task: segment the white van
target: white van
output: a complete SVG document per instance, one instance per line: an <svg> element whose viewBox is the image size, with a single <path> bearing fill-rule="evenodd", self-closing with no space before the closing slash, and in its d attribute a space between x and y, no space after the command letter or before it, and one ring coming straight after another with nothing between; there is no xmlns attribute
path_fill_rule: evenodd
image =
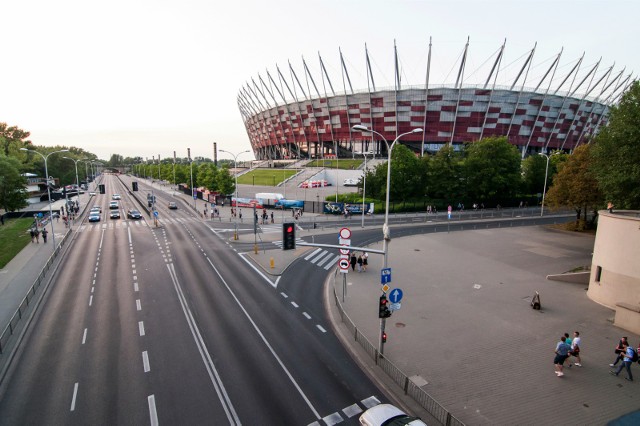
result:
<svg viewBox="0 0 640 426"><path fill-rule="evenodd" d="M260 201L263 206L267 206L274 207L278 201L285 198L282 194L278 193L257 193L255 196L256 199Z"/></svg>

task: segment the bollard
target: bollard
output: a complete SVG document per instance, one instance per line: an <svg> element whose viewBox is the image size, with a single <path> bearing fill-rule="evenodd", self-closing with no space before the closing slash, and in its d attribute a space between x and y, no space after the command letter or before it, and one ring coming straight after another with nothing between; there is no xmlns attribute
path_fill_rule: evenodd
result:
<svg viewBox="0 0 640 426"><path fill-rule="evenodd" d="M258 252L258 245L256 244L254 244L254 254L256 254L257 256Z"/></svg>
<svg viewBox="0 0 640 426"><path fill-rule="evenodd" d="M272 256L270 259L270 267L272 270L275 266L274 258Z"/></svg>

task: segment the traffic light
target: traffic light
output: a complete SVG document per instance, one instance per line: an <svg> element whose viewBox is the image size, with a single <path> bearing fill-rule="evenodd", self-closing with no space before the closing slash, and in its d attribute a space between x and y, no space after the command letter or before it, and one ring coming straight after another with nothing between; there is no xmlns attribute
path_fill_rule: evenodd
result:
<svg viewBox="0 0 640 426"><path fill-rule="evenodd" d="M387 299L386 294L384 294L380 296L379 303L379 318L387 318L391 316L391 312L389 309L389 304Z"/></svg>
<svg viewBox="0 0 640 426"><path fill-rule="evenodd" d="M138 182L132 182L132 190L134 191L138 191Z"/></svg>
<svg viewBox="0 0 640 426"><path fill-rule="evenodd" d="M99 186L99 190L100 194L105 194L106 190L105 192L105 186L104 184L100 184Z"/></svg>
<svg viewBox="0 0 640 426"><path fill-rule="evenodd" d="M382 343L386 343L387 341L387 334L386 332L382 332Z"/></svg>
<svg viewBox="0 0 640 426"><path fill-rule="evenodd" d="M291 250L296 248L296 242L295 227L296 227L295 223L283 223L283 250Z"/></svg>

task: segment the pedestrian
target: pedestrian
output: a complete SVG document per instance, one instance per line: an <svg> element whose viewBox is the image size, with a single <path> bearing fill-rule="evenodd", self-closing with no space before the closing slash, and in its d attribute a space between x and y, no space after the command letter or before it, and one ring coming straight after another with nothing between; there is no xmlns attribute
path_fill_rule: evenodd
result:
<svg viewBox="0 0 640 426"><path fill-rule="evenodd" d="M4 214L1 214L0 217L0 222L3 227L4 224Z"/></svg>
<svg viewBox="0 0 640 426"><path fill-rule="evenodd" d="M564 333L565 339L565 343L566 343L571 346L572 344L572 340L574 340L570 337L569 333Z"/></svg>
<svg viewBox="0 0 640 426"><path fill-rule="evenodd" d="M40 231L39 232L38 228L35 228L34 233L35 233L36 243L40 244L39 243Z"/></svg>
<svg viewBox="0 0 640 426"><path fill-rule="evenodd" d="M575 331L574 334L571 344L571 350L568 354L576 358L577 362L573 362L577 367L581 367L580 348L581 340L579 331ZM571 363L569 365L571 368Z"/></svg>
<svg viewBox="0 0 640 426"><path fill-rule="evenodd" d="M357 264L358 272L362 272L362 270L363 260L362 255L359 255L357 259Z"/></svg>
<svg viewBox="0 0 640 426"><path fill-rule="evenodd" d="M355 271L355 267L357 263L357 259L355 253L352 253L350 259L350 264L352 268L352 271Z"/></svg>
<svg viewBox="0 0 640 426"><path fill-rule="evenodd" d="M241 222L242 222L242 213L241 208L238 213L238 216Z"/></svg>
<svg viewBox="0 0 640 426"><path fill-rule="evenodd" d="M622 363L617 371L610 370L610 374L618 376L624 367L627 371L627 376L625 379L629 381L633 381L633 377L631 371L631 365L633 362L635 352L633 348L629 346L628 342L625 341L623 344L624 352L624 358Z"/></svg>
<svg viewBox="0 0 640 426"><path fill-rule="evenodd" d="M30 230L31 242L34 243L35 241L35 232L33 228L30 228Z"/></svg>
<svg viewBox="0 0 640 426"><path fill-rule="evenodd" d="M271 219L271 222L273 225L274 221L274 214L275 213L271 212L271 217L270 215Z"/></svg>
<svg viewBox="0 0 640 426"><path fill-rule="evenodd" d="M46 228L43 228L42 230L42 234L43 242L46 243L47 243L47 240L48 232Z"/></svg>
<svg viewBox="0 0 640 426"><path fill-rule="evenodd" d="M364 252L362 256L363 261L362 268L363 266L363 271L366 272L368 264L368 253L366 252Z"/></svg>
<svg viewBox="0 0 640 426"><path fill-rule="evenodd" d="M614 206L612 202L610 200L607 205L607 210L608 208L609 213L613 213L613 210Z"/></svg>
<svg viewBox="0 0 640 426"><path fill-rule="evenodd" d="M567 343L566 345L566 340L565 336L562 336L560 341L557 344L554 352L555 356L554 360L555 372L558 377L562 377L564 375L563 370L563 366L564 362L568 357L569 351L571 348Z"/></svg>
<svg viewBox="0 0 640 426"><path fill-rule="evenodd" d="M624 348L623 344L628 341L627 337L623 336L620 340L614 351L617 356L615 362L608 365L611 367L617 366L618 362L623 361L624 357Z"/></svg>

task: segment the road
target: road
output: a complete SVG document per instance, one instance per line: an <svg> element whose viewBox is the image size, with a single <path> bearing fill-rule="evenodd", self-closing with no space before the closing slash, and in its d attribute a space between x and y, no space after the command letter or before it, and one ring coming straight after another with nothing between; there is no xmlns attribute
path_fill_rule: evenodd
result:
<svg viewBox="0 0 640 426"><path fill-rule="evenodd" d="M90 202L103 208L102 221L97 224L82 223L41 309L21 345L21 351L0 398L0 424L279 424L357 424L357 414L368 407L388 400L358 367L332 333L324 311L321 294L326 272L298 261L275 285L247 263L246 258L226 244L228 224L202 221L182 202L177 210L167 210L172 195L155 190L160 226L144 216L142 220L127 219L126 210L139 207L122 182L130 186L130 179L107 175L104 180L108 194L98 195ZM113 193L121 194L122 219L108 219L108 204ZM142 200L151 188L141 181L138 196Z"/></svg>

